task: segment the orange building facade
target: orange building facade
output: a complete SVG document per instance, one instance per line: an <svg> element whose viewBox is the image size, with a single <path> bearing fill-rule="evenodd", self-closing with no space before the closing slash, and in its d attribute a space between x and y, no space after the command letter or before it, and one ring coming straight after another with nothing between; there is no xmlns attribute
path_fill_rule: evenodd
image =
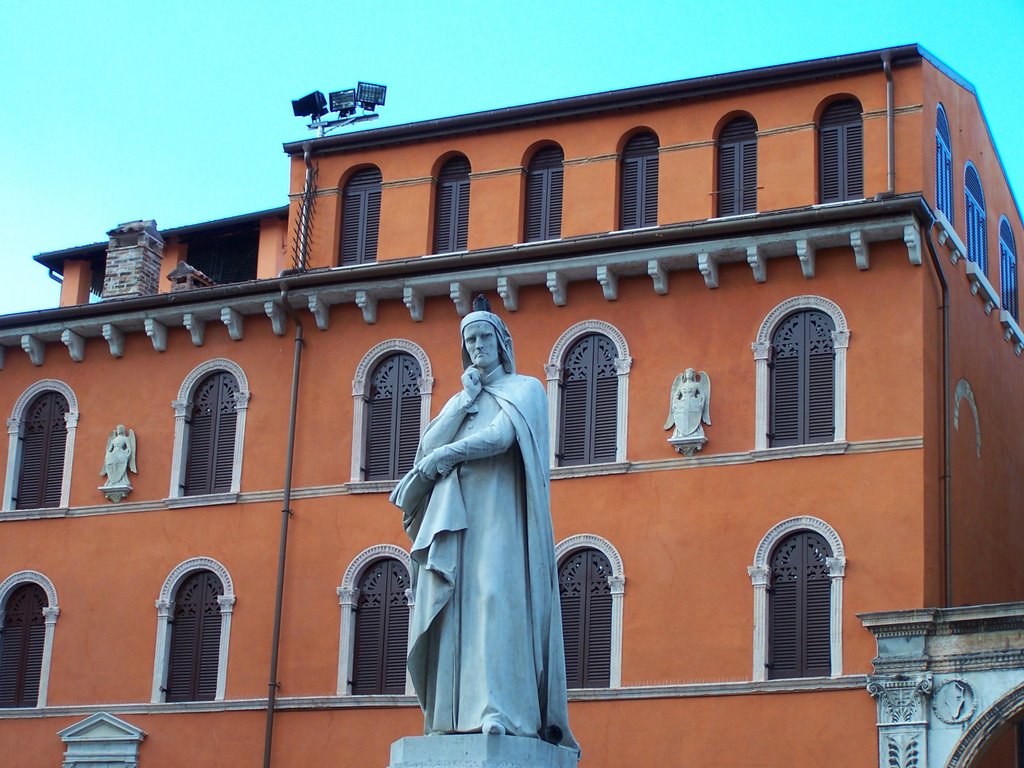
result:
<svg viewBox="0 0 1024 768"><path fill-rule="evenodd" d="M0 317L0 409L9 419L0 546L0 600L7 616L34 595L33 630L6 620L0 640L13 696L0 710L9 766L71 765L80 750L121 750L141 766L249 766L263 759L271 729L270 765L383 765L391 742L422 729L416 701L384 666L380 682L363 682L372 569L396 563L384 634L400 632L409 544L388 494L408 462L408 441L461 387L458 321L483 292L514 335L518 370L546 384L552 420L551 507L563 585L594 592L583 617L569 716L586 765L907 766L913 737L932 744L924 766L1018 764L1013 741L1024 661L1009 651L963 680L919 659L921 709L897 735L885 695L887 662L913 611L1007 603L1024 598L1022 477L1014 466L1024 435L1016 256L1024 227L973 89L915 45L335 136L284 146L292 158L288 207L162 233L142 222L112 230L110 242L37 256L63 277L60 309ZM673 382L689 367L699 373L708 419L696 430L672 429ZM109 437L119 423L134 435L136 467L119 502L110 498ZM197 687L178 693L179 640L188 621L199 621ZM382 432L375 417L390 362L413 373ZM981 618L939 620L987 634L1019 630L1013 605ZM941 720L939 693L963 684L975 706ZM581 418L565 405L576 370L595 386ZM203 620L183 617L186 587L212 590ZM580 554L599 577L570 584L569 561ZM969 748L950 737L989 718ZM203 480L192 459L202 439L210 457ZM598 362L578 368L587 344ZM20 631L32 652L12 652Z"/></svg>

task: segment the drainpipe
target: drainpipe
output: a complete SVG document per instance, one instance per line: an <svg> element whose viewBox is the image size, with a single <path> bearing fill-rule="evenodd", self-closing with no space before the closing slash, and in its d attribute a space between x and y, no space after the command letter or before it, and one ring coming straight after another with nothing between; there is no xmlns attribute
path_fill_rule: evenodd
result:
<svg viewBox="0 0 1024 768"><path fill-rule="evenodd" d="M303 329L301 320L288 302L288 286L284 284L281 291L280 302L295 324L294 350L286 457L276 586L271 654L268 681L268 696L263 763L263 768L270 768L274 719L277 693L279 686L277 675L279 655L287 543L289 519L292 514L291 501L293 465L300 366L303 343ZM305 251L300 254L301 261L305 263Z"/></svg>
<svg viewBox="0 0 1024 768"><path fill-rule="evenodd" d="M895 146L894 123L894 83L891 62L891 52L887 51L881 55L886 81L886 112L888 145L887 156L887 196L895 195Z"/></svg>
<svg viewBox="0 0 1024 768"><path fill-rule="evenodd" d="M932 237L932 229L936 221L932 208L925 206L931 219L925 230L925 238L933 268L940 283L942 294L942 302L939 308L942 315L942 421L943 443L943 467L941 479L943 490L943 515L942 519L943 537L944 607L951 607L953 603L952 528L952 487L950 403L949 290Z"/></svg>

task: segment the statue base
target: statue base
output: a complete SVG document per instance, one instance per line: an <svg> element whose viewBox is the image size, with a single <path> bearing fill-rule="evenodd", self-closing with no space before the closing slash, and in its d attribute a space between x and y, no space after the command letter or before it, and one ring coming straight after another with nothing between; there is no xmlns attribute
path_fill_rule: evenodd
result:
<svg viewBox="0 0 1024 768"><path fill-rule="evenodd" d="M115 503L119 502L133 490L132 484L124 484L122 485L104 485L99 487L98 490L104 493L107 499Z"/></svg>
<svg viewBox="0 0 1024 768"><path fill-rule="evenodd" d="M690 437L672 437L667 440L675 449L679 453L687 457L691 457L696 453L700 451L707 442L707 438L703 436L694 436Z"/></svg>
<svg viewBox="0 0 1024 768"><path fill-rule="evenodd" d="M547 768L576 768L578 761L575 751L553 745L536 738L475 734L444 734L440 735L402 738L392 744L389 768Z"/></svg>

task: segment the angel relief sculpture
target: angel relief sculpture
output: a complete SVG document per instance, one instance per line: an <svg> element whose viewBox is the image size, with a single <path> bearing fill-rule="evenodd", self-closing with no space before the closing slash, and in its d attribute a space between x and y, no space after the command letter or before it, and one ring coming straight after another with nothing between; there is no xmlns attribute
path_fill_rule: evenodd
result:
<svg viewBox="0 0 1024 768"><path fill-rule="evenodd" d="M98 488L112 501L118 502L130 493L132 486L129 477L129 471L137 474L136 459L136 437L133 429L127 429L122 425L118 425L108 436L103 467L99 474L107 478L106 482Z"/></svg>
<svg viewBox="0 0 1024 768"><path fill-rule="evenodd" d="M711 393L711 381L707 373L701 370L698 375L693 368L687 368L684 373L678 375L672 385L670 399L670 411L664 429L674 428L674 432L668 440L680 454L690 456L700 450L707 441L703 427L711 424L709 408Z"/></svg>

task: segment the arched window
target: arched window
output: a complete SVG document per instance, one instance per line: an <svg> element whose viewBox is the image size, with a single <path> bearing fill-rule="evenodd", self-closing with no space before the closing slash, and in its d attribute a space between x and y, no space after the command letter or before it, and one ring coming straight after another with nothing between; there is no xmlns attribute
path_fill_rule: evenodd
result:
<svg viewBox="0 0 1024 768"><path fill-rule="evenodd" d="M834 103L824 110L819 121L820 197L822 204L863 198L863 138L861 106L856 100L848 99Z"/></svg>
<svg viewBox="0 0 1024 768"><path fill-rule="evenodd" d="M752 213L757 211L757 123L748 115L731 120L721 131L718 141L718 216L725 216Z"/></svg>
<svg viewBox="0 0 1024 768"><path fill-rule="evenodd" d="M635 135L628 140L623 149L621 157L620 221L619 228L625 230L658 225L658 203L659 145L657 136L650 132L642 132Z"/></svg>
<svg viewBox="0 0 1024 768"><path fill-rule="evenodd" d="M611 567L607 557L597 550L589 548L575 551L561 561L559 568L559 585L567 683L569 688L600 688L609 686L611 649L612 621Z"/></svg>
<svg viewBox="0 0 1024 768"><path fill-rule="evenodd" d="M358 594L356 598L351 691L352 695L371 694L403 694L406 689L406 664L409 624L409 602L405 591L411 586L408 568L397 559L385 558L375 562L365 569L358 583Z"/></svg>
<svg viewBox="0 0 1024 768"><path fill-rule="evenodd" d="M468 249L468 227L470 196L470 163L465 156L456 156L445 162L440 171L437 182L435 216L434 253L446 253Z"/></svg>
<svg viewBox="0 0 1024 768"><path fill-rule="evenodd" d="M175 413L175 442L171 476L170 497L228 493L239 493L245 420L250 393L247 378L240 366L230 360L219 358L204 362L191 371L182 384L177 400L172 403Z"/></svg>
<svg viewBox="0 0 1024 768"><path fill-rule="evenodd" d="M66 507L69 501L74 439L79 414L77 400L71 388L62 381L49 379L37 382L24 391L16 402L8 423L9 433L8 461L2 510Z"/></svg>
<svg viewBox="0 0 1024 768"><path fill-rule="evenodd" d="M753 565L747 568L754 588L753 680L761 680L793 677L842 676L842 590L846 561L843 543L834 529L819 518L805 516L788 519L773 527L762 539L755 552Z"/></svg>
<svg viewBox="0 0 1024 768"><path fill-rule="evenodd" d="M43 611L47 604L46 594L41 587L33 583L25 583L15 589L3 605L3 620L0 638L0 707L37 707L42 668L45 633L45 623Z"/></svg>
<svg viewBox="0 0 1024 768"><path fill-rule="evenodd" d="M1014 320L1018 322L1018 288L1015 241L1009 222L1005 216L1000 219L999 232L1000 262L1000 281L1001 307L1012 315Z"/></svg>
<svg viewBox="0 0 1024 768"><path fill-rule="evenodd" d="M835 403L835 353L833 341L834 323L826 313L816 310L801 310L793 313L783 320L772 336L771 344L770 421L769 442L772 447L833 441L835 433L834 417Z"/></svg>
<svg viewBox="0 0 1024 768"><path fill-rule="evenodd" d="M380 213L382 176L380 170L374 166L355 172L347 182L344 188L341 238L339 264L345 266L376 262Z"/></svg>
<svg viewBox="0 0 1024 768"><path fill-rule="evenodd" d="M533 156L528 166L526 178L525 223L524 241L529 242L561 238L563 175L563 153L560 147L553 145L540 148Z"/></svg>
<svg viewBox="0 0 1024 768"><path fill-rule="evenodd" d="M965 167L964 177L965 199L965 223L967 238L968 259L978 265L986 276L988 275L987 232L985 198L980 178L973 164L968 162Z"/></svg>
<svg viewBox="0 0 1024 768"><path fill-rule="evenodd" d="M942 104L937 104L935 142L936 206L945 215L949 222L953 223L952 184L952 165L951 136L947 116Z"/></svg>
<svg viewBox="0 0 1024 768"><path fill-rule="evenodd" d="M370 377L366 411L364 480L387 480L400 478L412 468L421 430L420 367L413 354L399 353L388 356L377 365Z"/></svg>

